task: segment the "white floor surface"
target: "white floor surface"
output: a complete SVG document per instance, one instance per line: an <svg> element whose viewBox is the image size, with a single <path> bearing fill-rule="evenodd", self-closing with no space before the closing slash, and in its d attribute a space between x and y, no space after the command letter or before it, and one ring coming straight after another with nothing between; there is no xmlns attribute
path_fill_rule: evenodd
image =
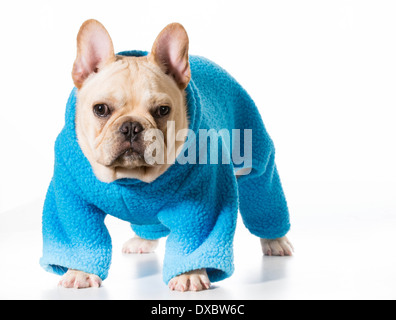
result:
<svg viewBox="0 0 396 320"><path fill-rule="evenodd" d="M209 291L181 293L170 291L162 281L161 271L165 245L164 239L155 254L141 255L123 255L121 251L122 243L132 235L128 224L110 217L106 221L113 239L113 261L109 276L101 288L77 290L57 287L59 277L43 271L38 264L41 253L41 199L37 201L9 212L0 214L0 276L0 299L198 299L224 299L228 300L241 299L396 299L396 261L395 240L396 222L395 207L387 206L348 208L345 204L321 206L317 205L299 205L292 216L293 229L289 236L296 249L294 257L263 257L258 239L251 235L239 220L235 241L235 273L230 279L214 284Z"/></svg>

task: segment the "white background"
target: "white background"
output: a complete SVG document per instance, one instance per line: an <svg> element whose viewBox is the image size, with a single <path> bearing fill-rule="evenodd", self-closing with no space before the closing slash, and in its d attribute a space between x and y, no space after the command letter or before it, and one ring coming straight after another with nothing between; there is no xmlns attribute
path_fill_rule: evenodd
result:
<svg viewBox="0 0 396 320"><path fill-rule="evenodd" d="M136 49L149 50L156 36L167 23L177 21L184 25L190 35L190 53L208 57L228 70L247 90L256 102L277 148L277 163L291 211L295 237L302 244L315 244L311 251L329 250L377 255L382 252L389 270L395 267L394 240L391 236L396 227L396 89L396 1L339 0L325 1L236 1L232 0L170 1L149 0L141 1L74 1L2 1L0 5L1 48L0 53L1 91L0 112L0 210L4 226L21 206L26 209L19 215L31 214L39 221L41 204L52 175L54 142L63 125L66 100L73 86L70 74L76 51L76 37L79 27L86 19L95 18L102 22L112 36L116 51ZM303 231L327 227L324 240L317 231L314 239L301 238ZM367 228L353 230L354 224L363 223Z"/></svg>

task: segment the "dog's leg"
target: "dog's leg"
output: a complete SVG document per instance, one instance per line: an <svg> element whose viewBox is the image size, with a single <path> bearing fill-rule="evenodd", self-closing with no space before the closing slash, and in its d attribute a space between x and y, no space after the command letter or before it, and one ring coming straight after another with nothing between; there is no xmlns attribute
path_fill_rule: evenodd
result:
<svg viewBox="0 0 396 320"><path fill-rule="evenodd" d="M122 252L126 254L131 254L136 253L141 254L150 253L154 252L158 245L159 241L160 240L149 240L143 239L137 236L135 236L135 237L129 240L123 245Z"/></svg>
<svg viewBox="0 0 396 320"><path fill-rule="evenodd" d="M210 288L210 281L207 274L206 269L201 269L199 270L195 270L181 275L171 279L168 285L170 289L183 292L188 291L201 291Z"/></svg>
<svg viewBox="0 0 396 320"><path fill-rule="evenodd" d="M281 238L269 240L270 239L261 239L262 250L265 255L270 256L291 256L294 249L292 245L286 236Z"/></svg>
<svg viewBox="0 0 396 320"><path fill-rule="evenodd" d="M99 288L101 286L102 280L97 275L91 274L86 273L81 271L69 269L66 273L61 279L59 283L59 285L64 287L67 288L75 288L77 289L93 287Z"/></svg>

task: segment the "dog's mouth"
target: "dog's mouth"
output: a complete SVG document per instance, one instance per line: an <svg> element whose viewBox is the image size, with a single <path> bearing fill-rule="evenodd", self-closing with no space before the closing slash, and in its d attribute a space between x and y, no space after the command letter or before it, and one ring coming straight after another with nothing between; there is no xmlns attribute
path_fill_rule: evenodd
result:
<svg viewBox="0 0 396 320"><path fill-rule="evenodd" d="M111 167L118 166L127 167L131 167L131 168L143 165L144 163L144 153L137 149L132 147L127 147L129 148L122 149L120 152L116 153L116 154L111 162L108 166Z"/></svg>
<svg viewBox="0 0 396 320"><path fill-rule="evenodd" d="M141 157L141 154L132 148L130 148L126 150L120 154L117 158L126 157Z"/></svg>
<svg viewBox="0 0 396 320"><path fill-rule="evenodd" d="M155 156L157 150L152 150L152 141L148 141L144 140L144 136L141 134L135 135L134 137L126 139L123 135L115 135L113 134L106 139L105 139L97 149L97 156L96 161L100 164L110 169L119 168L123 168L128 170L133 169L137 169L141 167L152 167L155 165L151 162L151 156ZM148 161L146 158L146 153L148 157Z"/></svg>
<svg viewBox="0 0 396 320"><path fill-rule="evenodd" d="M146 163L145 158L145 148L142 144L133 142L131 143L126 143L117 148L113 154L113 156L109 162L104 165L110 168L120 167L128 169L133 169L141 167L151 167L151 164Z"/></svg>

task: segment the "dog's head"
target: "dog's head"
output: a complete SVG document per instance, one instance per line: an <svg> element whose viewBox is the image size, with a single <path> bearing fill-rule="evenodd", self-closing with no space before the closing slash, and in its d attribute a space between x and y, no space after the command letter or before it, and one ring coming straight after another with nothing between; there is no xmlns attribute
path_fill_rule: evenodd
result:
<svg viewBox="0 0 396 320"><path fill-rule="evenodd" d="M180 24L171 24L162 31L155 41L151 52L148 56L138 57L115 56L112 41L105 27L96 20L89 20L82 25L77 38L77 56L72 73L73 80L78 90L76 113L76 132L81 149L89 161L97 178L105 183L125 178L134 178L150 183L167 170L174 159L169 159L170 155L177 156L176 151L185 141L178 136L178 141L168 139L168 121L173 121L175 133L188 128L187 114L184 90L190 81L190 70L188 58L189 39L185 30ZM152 154L150 147L159 136L151 133L152 131L162 133L163 143L156 143L156 150ZM163 164L147 160L148 155L156 156L158 152L163 153ZM147 139L147 133L150 133L151 139Z"/></svg>

